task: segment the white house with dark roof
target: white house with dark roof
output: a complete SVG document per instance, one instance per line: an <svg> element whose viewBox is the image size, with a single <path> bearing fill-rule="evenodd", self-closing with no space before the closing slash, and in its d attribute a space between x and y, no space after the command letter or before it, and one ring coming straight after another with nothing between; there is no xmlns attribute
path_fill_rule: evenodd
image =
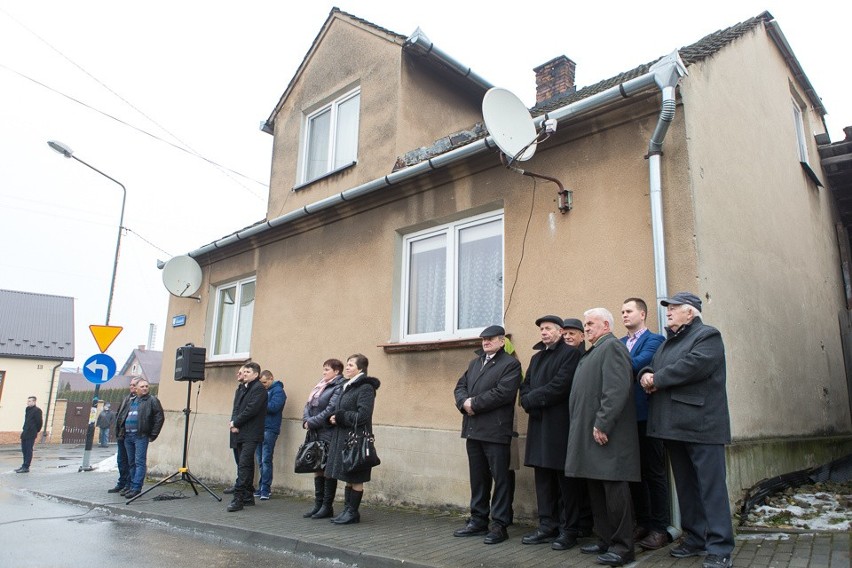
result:
<svg viewBox="0 0 852 568"><path fill-rule="evenodd" d="M23 421L27 397L35 396L46 417L50 416L58 384L58 371L63 361L74 360L74 298L10 290L0 290L0 443L14 443L18 441Z"/></svg>

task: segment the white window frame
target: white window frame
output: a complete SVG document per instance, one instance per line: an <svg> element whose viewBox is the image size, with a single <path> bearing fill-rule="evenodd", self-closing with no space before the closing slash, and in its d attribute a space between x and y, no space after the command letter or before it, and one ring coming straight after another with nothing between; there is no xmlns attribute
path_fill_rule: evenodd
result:
<svg viewBox="0 0 852 568"><path fill-rule="evenodd" d="M792 97L793 116L796 135L798 156L800 163L809 164L807 145L807 140L805 134L804 115L804 111L796 99Z"/></svg>
<svg viewBox="0 0 852 568"><path fill-rule="evenodd" d="M402 274L401 305L399 335L401 342L422 342L476 337L486 325L502 324L502 321L488 323L480 327L462 329L457 327L459 306L458 273L458 258L459 234L465 229L499 220L501 224L500 231L502 240L501 251L501 271L505 275L505 234L504 213L502 209L462 219L427 229L403 235L402 256ZM411 248L412 243L444 234L446 238L447 258L445 308L445 321L443 330L425 333L409 333L410 271ZM500 319L502 320L505 297L505 287L501 290L500 307ZM505 277L501 286L505 286Z"/></svg>
<svg viewBox="0 0 852 568"><path fill-rule="evenodd" d="M242 298L243 286L251 282L255 282L255 302L256 300L256 275L245 278L227 282L217 287L214 296L214 308L212 324L211 347L208 357L209 361L240 359L248 358L250 354L250 336L249 339L249 351L236 352L236 346L240 321L240 307ZM227 349L220 353L216 353L219 330L220 293L224 290L232 287L236 288L234 303L237 307L232 315L231 324L232 333ZM254 306L252 312L252 323L253 317Z"/></svg>
<svg viewBox="0 0 852 568"><path fill-rule="evenodd" d="M338 134L338 110L341 105L351 100L356 96L360 97L360 87L349 91L337 98L305 115L303 127L304 137L302 148L300 184L305 184L323 177L356 161L358 153L358 132L360 125L360 99L356 116L355 131L354 155L351 162L336 166L336 151ZM309 162L312 134L310 126L313 119L327 111L330 111L330 118L327 154L327 161L325 171L309 178Z"/></svg>

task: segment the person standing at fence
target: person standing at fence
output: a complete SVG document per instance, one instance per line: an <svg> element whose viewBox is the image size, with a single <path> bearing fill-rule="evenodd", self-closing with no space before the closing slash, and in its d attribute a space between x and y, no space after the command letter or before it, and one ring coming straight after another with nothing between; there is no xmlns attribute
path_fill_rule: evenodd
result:
<svg viewBox="0 0 852 568"><path fill-rule="evenodd" d="M114 417L114 415L111 410L111 406L107 402L98 417L96 424L99 429L100 434L99 437L99 447L108 447L109 441L110 431Z"/></svg>

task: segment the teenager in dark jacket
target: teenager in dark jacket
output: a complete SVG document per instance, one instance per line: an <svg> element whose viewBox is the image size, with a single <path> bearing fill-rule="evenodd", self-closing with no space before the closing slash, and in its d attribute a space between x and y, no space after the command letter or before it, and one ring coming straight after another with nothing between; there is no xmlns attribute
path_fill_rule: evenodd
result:
<svg viewBox="0 0 852 568"><path fill-rule="evenodd" d="M257 363L251 362L244 365L241 370L244 387L238 389L235 399L234 410L229 424L233 446L238 462L238 473L233 499L226 509L230 512L242 510L246 504L254 504L254 461L256 449L263 441L267 402L266 390L259 380L260 368Z"/></svg>
<svg viewBox="0 0 852 568"><path fill-rule="evenodd" d="M27 398L27 406L25 412L25 418L20 438L23 457L23 462L21 467L15 470L16 473L29 473L35 441L43 425L43 419L42 410L36 406L37 399L34 395Z"/></svg>
<svg viewBox="0 0 852 568"><path fill-rule="evenodd" d="M364 355L356 354L349 357L344 368L344 377L348 379L344 384L334 412L329 419L330 424L335 425L326 471L326 476L346 482L345 494L345 506L343 512L331 521L336 524L351 524L360 522L359 506L363 496L363 484L371 479L371 467L354 473L344 471L342 454L350 435L355 433L356 429L372 432L372 417L377 389L381 382L376 378L367 375L368 359Z"/></svg>

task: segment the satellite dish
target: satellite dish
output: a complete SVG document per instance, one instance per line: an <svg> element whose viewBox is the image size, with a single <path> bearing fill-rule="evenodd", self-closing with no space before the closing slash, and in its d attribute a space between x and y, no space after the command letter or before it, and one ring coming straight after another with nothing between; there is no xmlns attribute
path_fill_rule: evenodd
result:
<svg viewBox="0 0 852 568"><path fill-rule="evenodd" d="M488 90L483 98L482 107L483 118L487 129L500 150L512 161L527 161L535 155L537 134L531 115L520 99L509 90L495 87Z"/></svg>
<svg viewBox="0 0 852 568"><path fill-rule="evenodd" d="M185 255L174 257L166 262L163 271L162 277L164 285L171 294L178 297L189 297L199 289L203 278L201 269L198 263L192 258Z"/></svg>

